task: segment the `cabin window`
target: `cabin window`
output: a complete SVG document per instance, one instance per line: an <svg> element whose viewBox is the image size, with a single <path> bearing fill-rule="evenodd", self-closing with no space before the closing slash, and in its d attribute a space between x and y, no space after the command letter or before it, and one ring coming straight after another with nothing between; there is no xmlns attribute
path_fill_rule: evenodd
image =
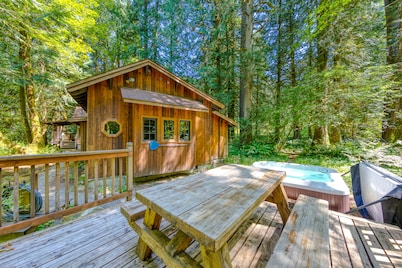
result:
<svg viewBox="0 0 402 268"><path fill-rule="evenodd" d="M163 127L163 139L166 140L174 140L175 125L175 121L173 120L164 120Z"/></svg>
<svg viewBox="0 0 402 268"><path fill-rule="evenodd" d="M104 121L102 125L102 133L107 136L110 137L116 137L120 135L122 131L120 124L116 119L110 119L105 121Z"/></svg>
<svg viewBox="0 0 402 268"><path fill-rule="evenodd" d="M156 140L157 138L157 119L155 118L143 118L143 140L146 141Z"/></svg>
<svg viewBox="0 0 402 268"><path fill-rule="evenodd" d="M190 121L188 120L180 120L180 131L179 138L180 136L180 141L190 141L191 138L190 133Z"/></svg>

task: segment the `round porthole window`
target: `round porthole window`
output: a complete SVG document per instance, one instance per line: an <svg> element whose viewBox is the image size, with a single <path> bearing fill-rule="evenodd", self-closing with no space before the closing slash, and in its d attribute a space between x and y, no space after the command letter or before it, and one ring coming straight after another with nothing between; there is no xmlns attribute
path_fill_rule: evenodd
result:
<svg viewBox="0 0 402 268"><path fill-rule="evenodd" d="M102 133L107 136L110 137L116 137L120 135L122 130L120 124L117 120L113 119L109 119L102 124Z"/></svg>

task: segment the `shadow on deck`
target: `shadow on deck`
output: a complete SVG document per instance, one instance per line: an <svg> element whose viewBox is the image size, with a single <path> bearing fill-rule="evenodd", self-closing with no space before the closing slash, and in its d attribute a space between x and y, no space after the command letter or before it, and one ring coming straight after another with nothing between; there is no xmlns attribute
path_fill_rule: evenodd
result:
<svg viewBox="0 0 402 268"><path fill-rule="evenodd" d="M154 253L149 261L142 261L137 257L136 250L138 237L128 224L126 219L120 212L120 205L91 214L79 219L13 240L0 245L0 267L165 267L162 262ZM329 215L330 223L330 239L331 267L402 267L402 230L396 227L374 223L358 218L331 211ZM252 216L229 241L230 255L234 267L265 267L282 230L282 222L275 205L264 201ZM193 243L187 250L188 254L200 261L198 243ZM165 233L173 235L177 230L167 222L163 221L161 227Z"/></svg>

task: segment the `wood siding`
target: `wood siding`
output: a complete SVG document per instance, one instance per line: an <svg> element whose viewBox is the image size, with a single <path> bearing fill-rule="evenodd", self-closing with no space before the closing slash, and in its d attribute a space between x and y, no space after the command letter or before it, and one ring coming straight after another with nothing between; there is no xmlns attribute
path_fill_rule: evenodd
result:
<svg viewBox="0 0 402 268"><path fill-rule="evenodd" d="M188 88L174 80L165 74L149 66L145 66L88 87L87 106L88 121L87 126L87 150L98 150L121 149L127 142L132 141L134 145L134 176L139 177L156 175L175 172L193 170L196 166L208 164L213 160L227 156L227 129L228 123L212 113L212 103ZM209 112L201 112L139 104L129 103L123 101L120 90L121 87L125 87L158 92L192 100L199 101L208 108ZM156 150L152 152L148 141L143 141L143 117L157 119L157 141L161 146ZM120 123L121 131L120 135L116 137L107 137L102 131L103 124L112 119ZM191 138L189 142L181 142L178 136L180 120L187 120L191 122ZM163 120L173 120L175 124L175 140L163 141Z"/></svg>

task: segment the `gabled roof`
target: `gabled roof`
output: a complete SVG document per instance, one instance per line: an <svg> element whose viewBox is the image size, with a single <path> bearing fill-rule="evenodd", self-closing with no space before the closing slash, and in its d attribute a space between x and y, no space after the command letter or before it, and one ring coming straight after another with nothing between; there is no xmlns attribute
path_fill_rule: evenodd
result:
<svg viewBox="0 0 402 268"><path fill-rule="evenodd" d="M184 98L170 95L161 93L144 90L136 89L132 88L122 87L121 90L122 97L124 102L134 103L164 107L180 109L195 111L203 112L207 112L209 111L208 107L197 101L191 100Z"/></svg>
<svg viewBox="0 0 402 268"><path fill-rule="evenodd" d="M239 124L237 122L221 113L217 111L213 111L212 113L216 115L229 123L229 125L236 127L239 127Z"/></svg>
<svg viewBox="0 0 402 268"><path fill-rule="evenodd" d="M179 83L183 85L192 91L201 96L212 103L219 108L223 110L224 105L207 94L203 92L195 87L167 70L161 66L150 60L146 59L141 61L112 70L107 72L84 79L67 85L67 89L71 96L86 110L87 91L87 87L98 83L115 77L138 69L147 66L149 66L155 69Z"/></svg>

